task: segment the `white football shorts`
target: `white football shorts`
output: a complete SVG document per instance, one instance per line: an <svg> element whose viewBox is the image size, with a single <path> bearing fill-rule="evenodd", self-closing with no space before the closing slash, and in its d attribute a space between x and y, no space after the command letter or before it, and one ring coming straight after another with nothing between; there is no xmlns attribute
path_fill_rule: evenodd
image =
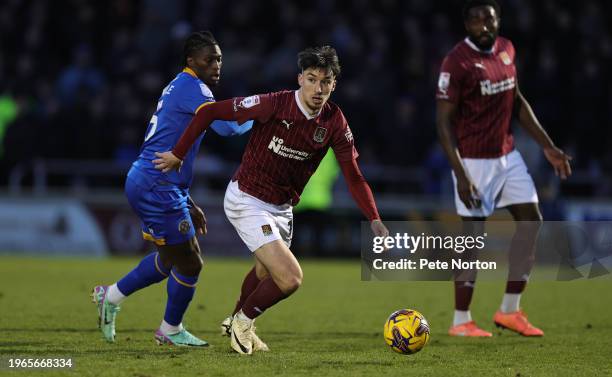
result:
<svg viewBox="0 0 612 377"><path fill-rule="evenodd" d="M453 172L455 200L458 215L466 217L487 217L491 215L495 208L502 208L513 204L530 203L539 203L535 185L519 152L515 150L505 155L492 159L483 159L463 158L462 161L467 173L478 190L482 204L479 209L468 209L460 199L458 194L456 177Z"/></svg>
<svg viewBox="0 0 612 377"><path fill-rule="evenodd" d="M251 252L270 242L277 240L282 240L290 248L293 229L293 218L292 207L290 204L276 205L265 202L240 190L239 186L237 181L230 181L225 193L224 202L224 208L226 216L235 229L242 240L247 246Z"/></svg>

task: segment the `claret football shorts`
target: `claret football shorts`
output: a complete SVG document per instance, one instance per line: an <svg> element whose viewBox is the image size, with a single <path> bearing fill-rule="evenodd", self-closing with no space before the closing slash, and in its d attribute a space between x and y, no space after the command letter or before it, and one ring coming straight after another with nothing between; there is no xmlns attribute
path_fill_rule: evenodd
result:
<svg viewBox="0 0 612 377"><path fill-rule="evenodd" d="M224 208L226 216L250 251L253 252L262 246L276 240L282 240L290 248L293 228L293 218L292 207L290 204L278 205L267 203L240 190L239 186L237 181L230 181L225 194L224 203Z"/></svg>
<svg viewBox="0 0 612 377"><path fill-rule="evenodd" d="M458 194L456 177L453 172L455 200L458 215L466 217L489 217L496 208L502 208L513 204L530 203L538 203L538 197L534 183L519 152L515 150L505 155L492 159L482 159L462 158L463 164L478 190L482 204L479 209L468 209L460 199Z"/></svg>

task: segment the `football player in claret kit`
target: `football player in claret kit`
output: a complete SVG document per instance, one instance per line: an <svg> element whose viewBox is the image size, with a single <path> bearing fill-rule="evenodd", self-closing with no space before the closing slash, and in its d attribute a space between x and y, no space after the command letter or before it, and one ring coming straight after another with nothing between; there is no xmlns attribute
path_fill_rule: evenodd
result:
<svg viewBox="0 0 612 377"><path fill-rule="evenodd" d="M340 108L328 100L335 87L340 68L336 51L328 45L304 50L298 54L298 76L299 90L278 92L218 102L205 106L197 115L171 152L155 153L159 158L154 161L159 169L166 171L179 168L186 153L199 135L216 119L244 121L251 118L255 121L241 164L227 188L224 203L226 215L255 257L255 265L244 279L240 296L231 319L223 322L229 327L232 348L241 355L269 348L255 335L253 323L264 311L296 291L302 283L302 270L290 247L293 229L292 222L292 206L296 204L304 187L326 153L329 147L333 149L351 193L357 204L369 221L374 236L388 236L388 231L380 219L372 193L356 162L358 156L351 131Z"/></svg>
<svg viewBox="0 0 612 377"><path fill-rule="evenodd" d="M199 245L195 233L206 234L206 221L203 211L194 203L189 194L192 177L193 162L203 135L198 138L190 150L185 151L183 169L179 172L163 173L153 167L154 151L167 149L173 146L196 113L205 105L215 101L210 88L219 84L222 61L220 46L209 31L192 33L186 40L184 48L184 69L163 90L146 132L139 156L128 173L125 190L130 205L142 221L142 234L145 239L155 243L157 251L148 255L130 272L114 284L96 286L93 291L93 301L98 305L99 325L105 339L110 342L115 341L115 319L121 303L125 298L138 290L168 278L167 287L168 298L163 320L154 337L158 343L182 346L207 346L206 342L189 333L182 325L182 318L193 296L202 264ZM211 126L219 135L228 136L244 133L252 127L252 121L247 122L240 127L236 122L218 121Z"/></svg>
<svg viewBox="0 0 612 377"><path fill-rule="evenodd" d="M498 36L500 7L495 0L471 0L466 2L463 11L464 23L468 36L451 50L443 61L438 83L436 121L440 141L452 167L457 211L467 228L474 231L483 229L483 221L497 208L507 208L518 226L509 251L509 270L505 293L500 308L494 315L494 324L515 331L525 336L543 336L543 331L530 324L519 306L521 294L525 288L533 264L535 242L542 218L540 213L535 185L519 152L515 150L511 128L511 119L514 111L520 124L541 147L545 156L561 179L566 179L571 173L570 158L554 144L540 124L530 106L519 89L515 63L515 49L509 40ZM455 336L490 337L491 333L480 328L472 321L469 306L472 297L476 275L476 271L460 271L455 275L455 316L449 334Z"/></svg>

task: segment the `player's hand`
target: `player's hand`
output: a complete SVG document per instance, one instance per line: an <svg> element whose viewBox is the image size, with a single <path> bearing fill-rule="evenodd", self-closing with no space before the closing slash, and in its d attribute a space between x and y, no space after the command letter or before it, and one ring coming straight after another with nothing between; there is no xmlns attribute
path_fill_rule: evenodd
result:
<svg viewBox="0 0 612 377"><path fill-rule="evenodd" d="M172 171L170 170L175 170L180 171L183 161L174 155L170 150L166 152L155 152L156 157L159 157L151 162L153 162L155 166L155 169L160 170L165 173Z"/></svg>
<svg viewBox="0 0 612 377"><path fill-rule="evenodd" d="M207 235L207 221L205 215L203 211L200 207L194 205L190 209L190 215L195 228L196 232L203 235Z"/></svg>
<svg viewBox="0 0 612 377"><path fill-rule="evenodd" d="M560 149L554 146L550 147L546 147L543 151L546 158L550 163L553 167L556 175L562 179L567 179L572 173L570 163L572 157L566 154Z"/></svg>
<svg viewBox="0 0 612 377"><path fill-rule="evenodd" d="M381 220L372 220L370 224L372 232L373 232L375 236L381 237L385 237L389 236L389 232L388 230Z"/></svg>
<svg viewBox="0 0 612 377"><path fill-rule="evenodd" d="M468 209L475 209L480 208L482 203L477 189L470 179L466 178L457 178L457 189L460 199Z"/></svg>

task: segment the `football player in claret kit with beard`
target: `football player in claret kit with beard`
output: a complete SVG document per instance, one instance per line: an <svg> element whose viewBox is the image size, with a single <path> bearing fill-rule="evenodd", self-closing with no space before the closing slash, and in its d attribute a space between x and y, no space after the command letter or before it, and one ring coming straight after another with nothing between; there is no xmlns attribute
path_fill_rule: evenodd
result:
<svg viewBox="0 0 612 377"><path fill-rule="evenodd" d="M277 92L218 102L206 106L198 113L172 151L157 153L158 159L154 160L158 169L169 171L180 167L186 152L201 133L216 119L241 121L251 119L255 121L241 164L227 188L224 204L226 214L241 238L254 255L255 265L244 279L240 296L231 319L223 322L229 327L232 348L242 355L269 348L255 335L253 323L264 311L295 292L302 283L302 270L290 247L292 235L292 207L299 201L300 193L330 147L333 149L351 193L357 204L369 221L375 236L388 236L388 230L381 221L372 193L357 164L358 155L350 128L340 108L327 100L335 88L340 69L336 51L328 46L305 49L298 56L298 81L300 89Z"/></svg>
<svg viewBox="0 0 612 377"><path fill-rule="evenodd" d="M495 0L471 0L466 2L463 12L464 22L468 36L451 50L443 61L437 87L437 127L440 141L452 167L457 211L464 221L464 230L483 235L484 221L497 208L507 208L516 222L516 231L510 247L508 280L500 309L494 314L494 324L515 331L525 336L543 336L543 331L530 324L519 306L521 294L525 288L534 260L535 242L542 219L538 205L538 198L534 183L519 152L515 150L511 128L512 112L517 115L519 123L541 147L545 156L561 179L566 179L571 173L569 157L555 145L537 119L529 104L520 91L516 73L514 46L509 40L498 36L501 10ZM455 271L455 316L448 333L453 336L490 337L491 333L480 328L472 321L469 309L476 277L476 271Z"/></svg>

